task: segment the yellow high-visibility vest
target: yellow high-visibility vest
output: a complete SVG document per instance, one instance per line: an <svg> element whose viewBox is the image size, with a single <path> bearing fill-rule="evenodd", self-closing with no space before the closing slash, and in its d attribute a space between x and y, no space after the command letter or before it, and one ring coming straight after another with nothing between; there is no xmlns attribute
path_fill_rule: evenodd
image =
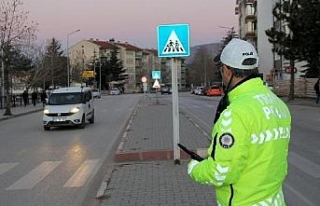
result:
<svg viewBox="0 0 320 206"><path fill-rule="evenodd" d="M291 116L288 108L284 102L265 86L260 78L254 78L244 82L236 87L228 93L229 105L221 114L214 126L212 132L212 142L208 150L208 158L195 165L190 172L190 176L197 182L214 186L217 199L218 205L223 206L253 206L264 205L271 206L275 205L280 206L284 206L285 203L282 191L282 185L287 173L287 157L291 126Z"/></svg>

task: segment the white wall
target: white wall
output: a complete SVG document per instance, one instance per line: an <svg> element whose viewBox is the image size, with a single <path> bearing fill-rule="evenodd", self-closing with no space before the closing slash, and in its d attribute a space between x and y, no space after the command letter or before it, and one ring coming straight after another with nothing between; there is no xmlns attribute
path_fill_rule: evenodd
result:
<svg viewBox="0 0 320 206"><path fill-rule="evenodd" d="M273 27L273 16L272 14L273 2L268 0L263 0L265 1L258 1L257 4L257 19L258 17L257 26L257 41L258 51L260 59L259 64L259 71L264 74L264 79L266 79L266 74L270 72L270 70L274 67L273 65L273 61L272 44L269 43L267 35L265 33L266 30L272 27Z"/></svg>

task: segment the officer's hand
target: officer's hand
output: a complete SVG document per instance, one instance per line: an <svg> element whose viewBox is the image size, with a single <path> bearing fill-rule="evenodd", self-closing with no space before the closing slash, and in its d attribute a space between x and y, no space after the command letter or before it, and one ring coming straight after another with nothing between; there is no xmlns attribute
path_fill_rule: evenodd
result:
<svg viewBox="0 0 320 206"><path fill-rule="evenodd" d="M194 160L193 159L189 162L188 167L188 175L190 175L193 169L199 162L200 161Z"/></svg>

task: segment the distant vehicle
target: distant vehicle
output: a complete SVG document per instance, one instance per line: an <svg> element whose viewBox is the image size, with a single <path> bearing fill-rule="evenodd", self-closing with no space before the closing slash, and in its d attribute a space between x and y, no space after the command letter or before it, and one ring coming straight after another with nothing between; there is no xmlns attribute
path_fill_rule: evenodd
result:
<svg viewBox="0 0 320 206"><path fill-rule="evenodd" d="M220 96L222 95L222 91L221 87L214 85L212 86L206 90L206 91L205 95L208 96Z"/></svg>
<svg viewBox="0 0 320 206"><path fill-rule="evenodd" d="M172 92L171 88L167 86L163 86L160 88L161 94L167 93L165 94L171 94Z"/></svg>
<svg viewBox="0 0 320 206"><path fill-rule="evenodd" d="M203 92L204 87L203 86L199 86L197 87L196 88L194 94L197 95L204 95L204 90Z"/></svg>
<svg viewBox="0 0 320 206"><path fill-rule="evenodd" d="M93 89L92 91L94 99L95 98L101 98L101 93L99 89Z"/></svg>
<svg viewBox="0 0 320 206"><path fill-rule="evenodd" d="M193 86L190 91L191 94L195 94L195 90L196 91L198 86Z"/></svg>
<svg viewBox="0 0 320 206"><path fill-rule="evenodd" d="M50 130L51 127L72 126L77 126L84 129L86 121L92 124L94 123L94 104L92 92L91 88L87 87L69 87L67 88L62 88L53 90L50 95L46 105L43 112L43 126L45 131Z"/></svg>
<svg viewBox="0 0 320 206"><path fill-rule="evenodd" d="M121 92L119 88L115 87L111 89L110 88L109 94L112 95L120 95Z"/></svg>

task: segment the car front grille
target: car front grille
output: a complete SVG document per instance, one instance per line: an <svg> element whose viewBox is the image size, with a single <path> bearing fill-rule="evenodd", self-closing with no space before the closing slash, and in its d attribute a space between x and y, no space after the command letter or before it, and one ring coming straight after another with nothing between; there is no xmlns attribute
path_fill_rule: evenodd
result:
<svg viewBox="0 0 320 206"><path fill-rule="evenodd" d="M45 115L48 115L46 116L53 117L66 116L70 116L74 114L72 113L50 113Z"/></svg>

